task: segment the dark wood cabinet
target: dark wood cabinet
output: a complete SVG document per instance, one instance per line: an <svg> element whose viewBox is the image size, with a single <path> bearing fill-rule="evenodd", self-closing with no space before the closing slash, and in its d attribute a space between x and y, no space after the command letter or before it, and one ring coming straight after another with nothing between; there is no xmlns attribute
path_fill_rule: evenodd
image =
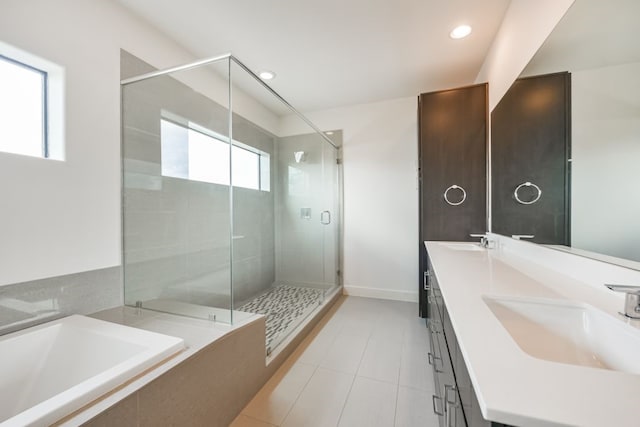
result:
<svg viewBox="0 0 640 427"><path fill-rule="evenodd" d="M440 427L509 427L503 424L488 421L483 418L465 361L459 346L456 335L437 281L428 259L428 267L431 272L429 276L430 295L427 302L430 306L428 322L428 328L431 350L428 355L428 362L432 367L435 385L432 400L434 413L439 417Z"/></svg>
<svg viewBox="0 0 640 427"><path fill-rule="evenodd" d="M483 84L456 89L422 94L419 99L419 147L420 169L420 212L421 240L439 240L468 241L470 233L484 233L486 229L486 187L487 97L487 85Z"/></svg>
<svg viewBox="0 0 640 427"><path fill-rule="evenodd" d="M570 163L571 77L570 73L565 72L517 79L491 114L492 214L492 231L505 235L532 235L535 243L570 245Z"/></svg>
<svg viewBox="0 0 640 427"><path fill-rule="evenodd" d="M419 240L420 262L420 315L427 318L429 307L426 300L426 253L423 242L429 240L452 241L472 241L470 234L486 232L486 206L487 122L488 116L487 83L460 88L421 94L418 101L419 140L420 224Z"/></svg>

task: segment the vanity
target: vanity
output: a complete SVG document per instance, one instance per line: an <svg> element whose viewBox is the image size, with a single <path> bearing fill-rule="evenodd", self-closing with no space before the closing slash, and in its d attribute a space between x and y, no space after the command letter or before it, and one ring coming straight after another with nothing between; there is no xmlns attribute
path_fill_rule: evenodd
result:
<svg viewBox="0 0 640 427"><path fill-rule="evenodd" d="M625 426L638 426L638 399L640 389L640 320L633 320L618 314L624 307L624 295L610 291L600 281L603 274L613 282L639 280L640 272L497 235L489 235L492 250L469 242L425 242L429 260L430 316L428 322L431 350L427 358L434 375L433 411L439 416L441 426Z"/></svg>
<svg viewBox="0 0 640 427"><path fill-rule="evenodd" d="M640 204L638 196L640 145L640 46L636 41L640 3L621 0L604 3L593 0L576 0L514 84L491 114L491 136L487 154L488 209L483 244L468 241L480 237L476 229L458 227L463 236L452 238L421 236L423 274L420 283L431 347L427 358L434 375L433 411L438 415L440 427L563 426L640 426L640 321L624 315L640 317L640 296L623 292L640 292Z"/></svg>

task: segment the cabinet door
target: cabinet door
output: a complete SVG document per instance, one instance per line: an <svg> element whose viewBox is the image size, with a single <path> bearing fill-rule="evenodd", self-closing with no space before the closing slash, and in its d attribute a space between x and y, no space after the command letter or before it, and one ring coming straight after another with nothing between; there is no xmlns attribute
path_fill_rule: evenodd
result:
<svg viewBox="0 0 640 427"><path fill-rule="evenodd" d="M432 398L433 411L438 417L440 427L444 427L445 423L445 402L442 390L444 368L442 360L438 327L435 323L431 322L429 325L431 349L428 356L429 358L429 363L432 367L434 382L434 392Z"/></svg>
<svg viewBox="0 0 640 427"><path fill-rule="evenodd" d="M444 313L444 326L447 343L450 344L449 351L450 349L453 368L456 379L456 383L462 409L466 417L472 406L471 389L472 387L470 377L466 368L465 361L458 344L457 338L453 329L452 323L445 306Z"/></svg>
<svg viewBox="0 0 640 427"><path fill-rule="evenodd" d="M510 427L505 425L488 421L483 418L473 386L446 306L441 294L437 278L434 273L430 278L432 294L429 299L430 308L429 331L431 349L429 356L429 362L432 366L434 378L435 391L433 397L433 405L439 416L440 427Z"/></svg>
<svg viewBox="0 0 640 427"><path fill-rule="evenodd" d="M431 365L434 379L434 392L432 398L433 411L438 417L440 427L444 427L445 419L445 403L441 389L442 379L441 375L444 371L442 352L440 341L440 337L442 332L441 325L441 320L438 311L436 293L440 291L436 279L433 275L431 278L428 300L429 308L429 318L427 322L430 342L430 349L428 355L428 363Z"/></svg>
<svg viewBox="0 0 640 427"><path fill-rule="evenodd" d="M421 242L419 251L420 269L419 310L419 315L424 318L431 318L430 309L429 298L432 294L431 290L432 284L432 269L424 243L425 242Z"/></svg>
<svg viewBox="0 0 640 427"><path fill-rule="evenodd" d="M464 362L460 353L456 336L446 306L443 306L443 329L448 348L452 369L455 380L455 389L450 392L446 400L446 408L448 411L448 418L446 422L451 426L466 426L466 422L464 401L462 397L464 393L465 389L461 387L459 376L459 370L458 365Z"/></svg>
<svg viewBox="0 0 640 427"><path fill-rule="evenodd" d="M460 408L454 373L449 356L443 333L437 336L440 338L440 347L442 351L442 371L438 373L438 382L440 386L440 392L444 405L444 423L445 427L451 427L456 425L455 423L462 419L464 423L464 416L460 417L458 414L458 409Z"/></svg>
<svg viewBox="0 0 640 427"><path fill-rule="evenodd" d="M519 234L534 235L533 241L538 243L570 245L569 189L570 127L570 74L565 72L517 79L492 112L491 136L492 188L492 223L494 232L506 235ZM535 201L539 193L535 187L526 183L535 184L540 190L540 198ZM518 200L514 194L517 190Z"/></svg>
<svg viewBox="0 0 640 427"><path fill-rule="evenodd" d="M421 240L445 240L466 241L470 240L470 233L483 233L486 229L486 151L488 110L487 105L487 84L473 86L443 91L421 94L419 100L420 228ZM445 199L446 193L450 203Z"/></svg>

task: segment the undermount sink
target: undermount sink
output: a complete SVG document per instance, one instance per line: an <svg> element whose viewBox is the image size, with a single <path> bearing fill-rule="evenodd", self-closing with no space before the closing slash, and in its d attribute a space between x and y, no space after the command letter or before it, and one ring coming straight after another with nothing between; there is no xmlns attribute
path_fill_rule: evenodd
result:
<svg viewBox="0 0 640 427"><path fill-rule="evenodd" d="M533 357L555 362L640 374L640 331L613 317L588 305L574 302L558 300L502 298L485 296L484 301L521 349Z"/></svg>
<svg viewBox="0 0 640 427"><path fill-rule="evenodd" d="M477 243L473 243L461 242L459 243L455 242L453 243L441 243L439 244L451 250L466 251L481 251L484 249Z"/></svg>

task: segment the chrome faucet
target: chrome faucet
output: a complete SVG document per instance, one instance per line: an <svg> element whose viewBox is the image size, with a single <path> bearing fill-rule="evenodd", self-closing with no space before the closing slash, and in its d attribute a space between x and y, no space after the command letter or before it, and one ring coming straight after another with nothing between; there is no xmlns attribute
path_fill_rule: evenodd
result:
<svg viewBox="0 0 640 427"><path fill-rule="evenodd" d="M626 294L625 303L624 313L620 313L627 317L634 319L640 319L640 286L621 285L611 284L605 284L605 286L611 290L618 292L623 292Z"/></svg>
<svg viewBox="0 0 640 427"><path fill-rule="evenodd" d="M488 249L492 249L494 246L494 241L490 240L486 234L481 234L477 233L479 234L470 234L470 237L478 238L479 237L480 238L479 245L483 247Z"/></svg>
<svg viewBox="0 0 640 427"><path fill-rule="evenodd" d="M511 237L516 240L527 239L532 239L536 236L532 235L519 235L515 234L511 236Z"/></svg>

